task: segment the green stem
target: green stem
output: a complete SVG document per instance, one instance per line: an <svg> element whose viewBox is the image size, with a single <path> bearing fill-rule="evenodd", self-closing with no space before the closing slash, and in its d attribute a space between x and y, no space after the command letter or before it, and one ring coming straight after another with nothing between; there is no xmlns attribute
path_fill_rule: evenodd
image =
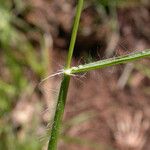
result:
<svg viewBox="0 0 150 150"><path fill-rule="evenodd" d="M79 0L77 8L77 12L75 18L73 29L71 38L69 50L67 59L66 66L67 69L70 68L72 57L75 43L78 29L80 18L82 10L83 4L83 0Z"/></svg>
<svg viewBox="0 0 150 150"><path fill-rule="evenodd" d="M150 49L142 51L134 53L133 53L126 55L122 56L109 59L101 60L102 61L93 62L88 64L82 65L77 66L79 67L73 67L69 69L66 69L64 72L67 74L72 74L86 72L97 69L104 68L109 66L118 65L116 64L121 64L129 62L140 59L146 57L150 57Z"/></svg>
<svg viewBox="0 0 150 150"><path fill-rule="evenodd" d="M49 140L48 150L56 150L57 148L57 143L59 135L59 131L61 126L61 122L65 106L67 94L68 89L69 85L70 77L66 75L64 75L61 85L59 95L57 104L56 109L54 120L52 128L50 142Z"/></svg>
<svg viewBox="0 0 150 150"><path fill-rule="evenodd" d="M68 90L70 80L70 76L66 74L64 74L60 89L58 99L55 113L54 120L52 128L49 142L48 146L48 150L56 150L57 148L57 144L59 135L59 131L61 126L61 123L65 106ZM80 18L83 5L83 0L79 0L78 3L75 19L75 20L72 33L70 45L67 59L66 63L66 67L64 68L70 68L73 52L76 39L79 23Z"/></svg>

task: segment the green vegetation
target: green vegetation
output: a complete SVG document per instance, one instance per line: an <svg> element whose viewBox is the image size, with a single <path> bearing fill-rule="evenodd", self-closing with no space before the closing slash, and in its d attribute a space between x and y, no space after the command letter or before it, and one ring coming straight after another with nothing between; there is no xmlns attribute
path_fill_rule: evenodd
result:
<svg viewBox="0 0 150 150"><path fill-rule="evenodd" d="M133 53L124 56L116 57L111 59L101 60L96 62L88 63L90 64L81 65L64 70L65 73L68 74L73 75L73 74L85 72L93 70L107 67L119 64L121 64L129 62L140 59L140 58L149 57L150 57L150 49L146 50L140 52L138 52L131 54Z"/></svg>
<svg viewBox="0 0 150 150"><path fill-rule="evenodd" d="M27 133L24 139L20 140L12 124L11 120L11 116L14 106L23 93L28 95L28 96L32 95L32 91L33 91L35 87L34 83L29 82L32 81L26 73L29 67L31 71L31 75L36 75L37 79L42 77L44 73L44 68L42 63L43 61L37 54L29 40L27 38L24 30L29 30L29 25L23 20L16 15L24 12L26 8L25 3L22 1L15 0L13 4L12 1L6 0L0 0L0 19L1 17L0 26L0 60L1 64L0 79L0 149L7 150L40 150L42 146L42 143L39 143L39 139L35 137L34 133ZM15 8L12 10L13 5L15 5Z"/></svg>
<svg viewBox="0 0 150 150"><path fill-rule="evenodd" d="M100 61L87 64L78 66L79 67L74 67L70 68L71 61L76 38L78 26L79 24L81 13L83 5L83 0L79 0L78 3L76 14L75 21L73 28L72 34L69 51L68 54L67 62L65 67L62 81L59 93L56 109L55 115L51 132L50 141L49 140L48 150L55 150L57 149L57 145L60 129L62 119L66 101L68 90L70 79L71 75L77 73L86 72L88 71L106 67L123 63L125 63L142 58L146 57L150 57L150 50L147 50L140 52L132 54L127 54L129 55L117 57L112 59L108 59Z"/></svg>

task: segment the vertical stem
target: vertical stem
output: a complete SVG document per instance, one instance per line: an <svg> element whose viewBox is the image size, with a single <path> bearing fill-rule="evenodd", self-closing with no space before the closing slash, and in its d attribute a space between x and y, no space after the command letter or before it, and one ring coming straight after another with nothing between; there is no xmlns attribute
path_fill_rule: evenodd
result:
<svg viewBox="0 0 150 150"><path fill-rule="evenodd" d="M66 65L66 69L70 68L72 57L75 43L78 29L80 18L82 10L83 4L83 0L79 0L78 3L76 14L73 28L72 33L70 44L69 49L67 60Z"/></svg>
<svg viewBox="0 0 150 150"><path fill-rule="evenodd" d="M48 147L48 150L55 150L57 149L57 145L59 134L60 129L61 125L61 121L62 119L65 106L67 94L69 85L70 77L71 76L68 76L64 75L61 85L59 94L58 98L58 102L57 103L55 115L53 124L52 128L51 135Z"/></svg>
<svg viewBox="0 0 150 150"><path fill-rule="evenodd" d="M49 142L48 146L48 150L56 150L57 148L57 144L59 135L59 131L61 126L61 123L65 106L68 90L70 80L70 76L65 74L64 75L61 84L61 85L58 98L55 114L52 128ZM73 24L73 29L71 39L68 55L65 67L69 69L71 64L72 57L75 43L78 29L81 13L83 5L83 0L79 0L78 3L75 19L74 26Z"/></svg>

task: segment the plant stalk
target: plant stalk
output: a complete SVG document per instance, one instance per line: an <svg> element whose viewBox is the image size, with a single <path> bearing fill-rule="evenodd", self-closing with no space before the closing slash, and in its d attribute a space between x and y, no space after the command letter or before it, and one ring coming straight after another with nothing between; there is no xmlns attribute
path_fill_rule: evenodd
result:
<svg viewBox="0 0 150 150"><path fill-rule="evenodd" d="M69 48L68 57L67 55L66 69L70 68L72 57L74 49L74 47L77 35L78 28L81 14L83 5L83 0L78 0L78 4L75 19L73 28L72 33L70 44Z"/></svg>
<svg viewBox="0 0 150 150"><path fill-rule="evenodd" d="M54 120L52 128L50 140L48 146L48 150L55 150L57 149L57 145L59 134L59 133L61 126L61 122L65 106L67 95L68 88L69 86L70 76L64 75L61 85L59 94L58 98L57 107L56 105L56 110L54 118Z"/></svg>
<svg viewBox="0 0 150 150"><path fill-rule="evenodd" d="M57 144L59 136L59 132L61 125L61 123L65 106L68 90L70 79L70 75L68 75L64 73L63 78L62 80L60 89L57 104L54 119L51 132L50 138L48 146L48 150L56 150L57 148ZM73 52L76 39L77 35L78 28L81 14L83 5L83 0L78 0L78 2L76 14L74 23L73 28L70 44L68 55L65 68L70 68Z"/></svg>

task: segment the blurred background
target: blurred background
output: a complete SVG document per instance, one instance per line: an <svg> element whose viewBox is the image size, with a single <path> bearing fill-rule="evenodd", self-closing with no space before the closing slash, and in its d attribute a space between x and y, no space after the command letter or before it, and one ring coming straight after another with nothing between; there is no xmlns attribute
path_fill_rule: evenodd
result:
<svg viewBox="0 0 150 150"><path fill-rule="evenodd" d="M48 75L58 72L63 68L70 40L72 26L77 0L0 0L0 150L46 150L48 140L59 89L61 74L43 81ZM104 69L73 77L71 81L65 113L58 149L61 150L149 150L150 132L150 62L147 58L133 63ZM84 9L82 15L72 64L77 65L87 63L98 60L118 56L132 52L146 49L150 47L150 0L85 0Z"/></svg>

